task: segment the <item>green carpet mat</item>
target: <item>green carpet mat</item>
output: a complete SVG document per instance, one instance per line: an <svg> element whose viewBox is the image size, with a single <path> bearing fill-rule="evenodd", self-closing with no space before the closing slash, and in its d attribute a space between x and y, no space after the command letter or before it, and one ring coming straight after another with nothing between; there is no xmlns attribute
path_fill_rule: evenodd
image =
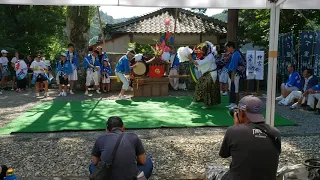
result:
<svg viewBox="0 0 320 180"><path fill-rule="evenodd" d="M126 128L148 128L171 127L186 127L209 126L228 126L233 125L233 120L229 115L226 106L228 102L228 97L222 97L222 104L213 107L213 109L202 109L201 106L192 108L188 107L192 99L191 97L167 97L163 98L139 98L131 100L85 101L73 101L69 102L63 101L58 101L43 103L27 111L22 115L4 127L0 129L0 134L9 134L13 132L46 132L70 130L97 130L104 129L106 120L110 116L120 116L124 121ZM286 119L278 115L275 115L275 126L279 126L296 125L291 121Z"/></svg>

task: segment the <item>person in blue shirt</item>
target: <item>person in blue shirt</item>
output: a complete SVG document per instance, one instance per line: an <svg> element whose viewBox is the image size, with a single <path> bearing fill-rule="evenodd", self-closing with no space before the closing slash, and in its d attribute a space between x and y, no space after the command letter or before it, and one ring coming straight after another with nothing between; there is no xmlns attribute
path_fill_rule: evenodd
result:
<svg viewBox="0 0 320 180"><path fill-rule="evenodd" d="M61 61L58 62L58 78L57 78L59 86L59 96L67 96L67 87L69 82L68 81L69 76L71 75L73 71L72 65L69 60L68 62L67 59L67 55L66 53L62 53L61 56ZM64 86L63 89L62 91L62 86Z"/></svg>
<svg viewBox="0 0 320 180"><path fill-rule="evenodd" d="M71 43L69 44L68 45L68 51L66 53L67 57L67 61L69 61L71 63L72 67L72 74L69 75L68 78L70 86L70 94L74 94L73 90L75 85L75 82L78 80L77 69L79 65L79 62L78 55L75 51L74 45Z"/></svg>
<svg viewBox="0 0 320 180"><path fill-rule="evenodd" d="M93 79L97 94L101 94L100 90L99 92L100 79L99 79L101 66L98 58L99 52L95 50L96 51L93 51L91 55L89 55L84 59L83 66L86 70L87 74L86 81L86 90L85 95L89 95L88 90L88 88L91 84L91 82Z"/></svg>
<svg viewBox="0 0 320 180"><path fill-rule="evenodd" d="M309 95L308 96L308 100L307 105L310 106L306 109L308 110L314 110L314 108L316 108L317 110L317 114L320 114L320 83L318 83L318 84L314 86L310 89L308 91ZM315 100L318 100L316 107L313 106L315 106Z"/></svg>
<svg viewBox="0 0 320 180"><path fill-rule="evenodd" d="M122 56L117 63L115 69L115 73L116 75L120 80L123 84L122 88L120 92L119 97L121 99L125 99L125 95L124 94L129 88L129 81L127 77L125 76L130 74L131 70L135 65L131 66L130 65L130 60L132 60L136 54L134 50L129 50L126 55Z"/></svg>
<svg viewBox="0 0 320 180"><path fill-rule="evenodd" d="M102 63L101 71L102 87L102 91L105 92L110 92L110 77L112 74L111 65L110 67L109 59L104 59ZM108 84L107 90L105 90L105 89Z"/></svg>
<svg viewBox="0 0 320 180"><path fill-rule="evenodd" d="M98 52L99 50L99 56L98 56L100 64L103 64L103 62L105 59L109 59L107 54L104 52L103 53L103 48L100 46L99 45L96 49Z"/></svg>
<svg viewBox="0 0 320 180"><path fill-rule="evenodd" d="M318 80L316 77L312 76L313 73L311 69L307 69L303 71L303 78L301 84L301 89L297 91L293 91L285 98L278 102L278 104L287 106L288 105L296 99L298 99L298 102L294 103L291 107L291 109L295 109L296 108L302 104L304 105L306 102L308 95L308 90L314 86L318 84Z"/></svg>
<svg viewBox="0 0 320 180"><path fill-rule="evenodd" d="M287 68L290 74L288 79L287 82L281 84L281 95L275 99L277 100L281 100L285 98L293 91L297 91L301 89L301 78L298 72L296 72L294 66L291 64L289 64Z"/></svg>
<svg viewBox="0 0 320 180"><path fill-rule="evenodd" d="M170 62L170 67L169 76L172 75L179 75L179 63L180 65L179 59L177 55L176 50L173 46L171 49ZM169 82L172 87L174 90L178 90L179 86L179 78L169 78Z"/></svg>
<svg viewBox="0 0 320 180"><path fill-rule="evenodd" d="M239 65L242 60L242 56L239 51L238 52L235 48L235 43L230 41L225 44L225 45L227 52L232 54L230 60L229 58L228 64L226 67L227 71L228 69L229 76L228 81L230 94L229 95L229 99L230 105L226 106L228 108L232 109L236 107L237 107L237 103L239 100L239 86L240 76L237 71Z"/></svg>
<svg viewBox="0 0 320 180"><path fill-rule="evenodd" d="M109 60L108 56L104 51L103 53L103 48L100 46L99 45L96 49L98 52L99 50L99 56L98 56L100 64L103 65L103 61L106 59L108 59L109 62ZM102 87L103 85L103 84L101 81L100 88L103 92L104 91L106 90ZM101 75L101 78L99 73L99 79L103 78L102 77Z"/></svg>

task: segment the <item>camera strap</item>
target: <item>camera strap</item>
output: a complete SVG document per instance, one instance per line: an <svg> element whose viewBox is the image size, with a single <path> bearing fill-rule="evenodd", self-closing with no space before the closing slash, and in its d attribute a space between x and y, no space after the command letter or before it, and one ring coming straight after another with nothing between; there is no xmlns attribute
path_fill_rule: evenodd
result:
<svg viewBox="0 0 320 180"><path fill-rule="evenodd" d="M271 128L267 125L263 123L248 123L248 125L255 128L260 130L267 135L267 136L273 143L276 149L277 149L280 155L281 152L281 143L279 138L275 136L271 133Z"/></svg>

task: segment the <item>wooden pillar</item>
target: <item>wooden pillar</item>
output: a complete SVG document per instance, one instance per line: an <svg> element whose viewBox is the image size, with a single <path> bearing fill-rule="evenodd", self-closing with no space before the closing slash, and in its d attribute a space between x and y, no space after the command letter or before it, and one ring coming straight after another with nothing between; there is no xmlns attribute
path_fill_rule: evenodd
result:
<svg viewBox="0 0 320 180"><path fill-rule="evenodd" d="M236 47L238 45L237 42L237 37L238 21L238 9L228 9L228 15L227 32L227 41L232 41L236 43Z"/></svg>

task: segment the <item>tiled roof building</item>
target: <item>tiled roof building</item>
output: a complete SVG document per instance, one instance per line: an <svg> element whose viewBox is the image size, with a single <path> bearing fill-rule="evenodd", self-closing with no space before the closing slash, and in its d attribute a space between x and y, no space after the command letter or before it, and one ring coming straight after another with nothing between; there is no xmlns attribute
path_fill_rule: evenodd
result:
<svg viewBox="0 0 320 180"><path fill-rule="evenodd" d="M107 52L126 52L129 42L135 42L141 44L155 44L155 39L159 40L161 33L165 32L165 21L168 17L170 21L169 31L172 33L175 32L175 46L193 46L207 40L218 46L225 41L226 35L226 29L227 25L223 22L208 16L183 9L167 8L163 8L151 13L139 17L133 18L127 21L120 23L106 26L107 47ZM174 32L174 27L176 14L177 12L176 29ZM93 46L101 45L101 42Z"/></svg>

